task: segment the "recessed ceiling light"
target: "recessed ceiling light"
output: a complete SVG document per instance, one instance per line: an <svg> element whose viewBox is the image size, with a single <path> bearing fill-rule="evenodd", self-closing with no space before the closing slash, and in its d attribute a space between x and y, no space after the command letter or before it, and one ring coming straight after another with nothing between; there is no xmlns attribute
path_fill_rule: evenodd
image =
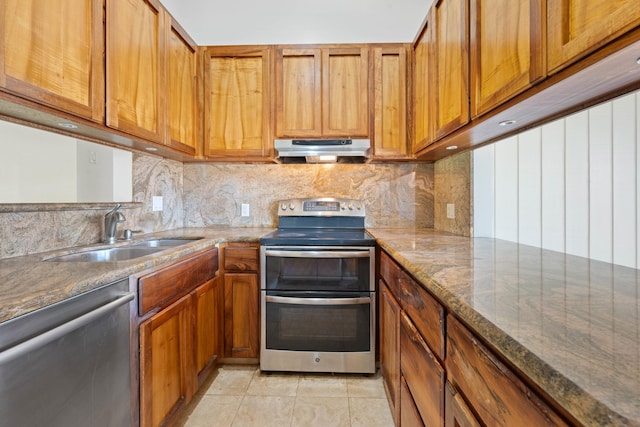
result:
<svg viewBox="0 0 640 427"><path fill-rule="evenodd" d="M449 150L454 150L458 148L458 146L454 145L450 145L452 146L447 146L446 149Z"/></svg>
<svg viewBox="0 0 640 427"><path fill-rule="evenodd" d="M78 128L78 126L72 123L64 122L60 122L62 123L58 123L58 126L65 129L74 129Z"/></svg>
<svg viewBox="0 0 640 427"><path fill-rule="evenodd" d="M636 63L640 65L640 56L638 59L637 57Z"/></svg>
<svg viewBox="0 0 640 427"><path fill-rule="evenodd" d="M158 149L154 147L146 147L145 150L153 152L158 151Z"/></svg>
<svg viewBox="0 0 640 427"><path fill-rule="evenodd" d="M506 120L499 123L499 126L510 126L516 123L516 120Z"/></svg>

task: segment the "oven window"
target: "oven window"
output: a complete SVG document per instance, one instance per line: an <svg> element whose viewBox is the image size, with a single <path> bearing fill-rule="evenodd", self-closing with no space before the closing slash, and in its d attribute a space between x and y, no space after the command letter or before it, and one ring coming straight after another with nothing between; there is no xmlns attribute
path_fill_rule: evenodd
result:
<svg viewBox="0 0 640 427"><path fill-rule="evenodd" d="M338 258L291 257L281 256L266 256L266 289L286 291L294 290L339 292L344 291L369 291L371 286L370 277L370 258L343 257Z"/></svg>
<svg viewBox="0 0 640 427"><path fill-rule="evenodd" d="M276 350L333 352L364 352L370 350L370 303L362 303L346 305L306 305L266 302L266 348Z"/></svg>

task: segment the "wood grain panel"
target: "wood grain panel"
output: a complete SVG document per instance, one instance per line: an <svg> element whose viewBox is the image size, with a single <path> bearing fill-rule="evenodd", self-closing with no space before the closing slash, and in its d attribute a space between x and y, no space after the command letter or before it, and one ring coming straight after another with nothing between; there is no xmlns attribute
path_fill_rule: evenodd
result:
<svg viewBox="0 0 640 427"><path fill-rule="evenodd" d="M102 62L104 51L104 35L102 24L104 14L102 0L7 0L0 3L0 86L19 94L69 112L100 122L104 119L104 67Z"/></svg>
<svg viewBox="0 0 640 427"><path fill-rule="evenodd" d="M259 257L259 245L254 245L246 246L233 244L235 245L225 246L223 254L223 260L224 270L227 271L239 272L258 271Z"/></svg>
<svg viewBox="0 0 640 427"><path fill-rule="evenodd" d="M401 267L385 252L381 250L379 258L380 260L379 265L380 277L384 280L392 295L396 298L398 298L400 294L400 285Z"/></svg>
<svg viewBox="0 0 640 427"><path fill-rule="evenodd" d="M161 425L189 399L195 388L191 376L193 359L190 323L190 296L187 295L177 301L166 309L144 322L140 326L140 344L141 348L140 363L140 391L141 407L140 422L143 427L157 426Z"/></svg>
<svg viewBox="0 0 640 427"><path fill-rule="evenodd" d="M396 424L405 427L424 427L423 423L410 391L407 386L406 381L402 378L400 389L400 422Z"/></svg>
<svg viewBox="0 0 640 427"><path fill-rule="evenodd" d="M195 313L194 317L195 321L194 349L195 353L195 371L197 375L199 386L208 376L208 374L222 355L223 349L224 325L224 289L222 281L219 277L215 277L196 289L192 294L195 301L194 305Z"/></svg>
<svg viewBox="0 0 640 427"><path fill-rule="evenodd" d="M436 101L435 124L436 139L442 137L461 127L469 121L469 42L468 38L469 30L468 0L440 0L435 4L433 21L435 28L435 58L433 63L435 68L432 78L434 77Z"/></svg>
<svg viewBox="0 0 640 427"><path fill-rule="evenodd" d="M440 427L444 426L444 396L445 372L408 316L403 312L401 316L400 327L400 359L401 371L422 419L427 426Z"/></svg>
<svg viewBox="0 0 640 427"><path fill-rule="evenodd" d="M124 0L107 2L107 125L150 140L164 143L165 133L165 113L166 61L165 40L166 16L158 0Z"/></svg>
<svg viewBox="0 0 640 427"><path fill-rule="evenodd" d="M322 50L322 84L323 92L322 101L323 111L322 118L323 136L368 136L369 132L368 125L368 50L365 46L360 48L328 48Z"/></svg>
<svg viewBox="0 0 640 427"><path fill-rule="evenodd" d="M197 79L197 47L193 41L189 39L176 22L172 21L168 39L167 68L167 90L168 130L169 134L167 140L171 146L194 156L197 142L197 124L198 110L196 77Z"/></svg>
<svg viewBox="0 0 640 427"><path fill-rule="evenodd" d="M596 49L618 36L640 25L640 3L636 0L547 0L548 66L550 73L556 72L575 60Z"/></svg>
<svg viewBox="0 0 640 427"><path fill-rule="evenodd" d="M399 332L401 308L383 281L381 280L379 284L379 322L380 356L380 369L393 418L398 424L400 405L400 349Z"/></svg>
<svg viewBox="0 0 640 427"><path fill-rule="evenodd" d="M296 136L319 137L322 133L322 61L320 49L310 49L280 48L277 55L277 87L276 91L277 105L277 116L276 121L277 135L281 137Z"/></svg>
<svg viewBox="0 0 640 427"><path fill-rule="evenodd" d="M530 425L535 426L567 426L565 422L506 366L452 315L447 317L447 352L446 367L449 381L462 392L481 420L483 425L502 426Z"/></svg>
<svg viewBox="0 0 640 427"><path fill-rule="evenodd" d="M445 314L444 307L438 302L420 285L405 272L403 271L400 277L400 292L398 298L399 302L403 309L412 320L416 328L429 346L432 352L442 361L445 357Z"/></svg>
<svg viewBox="0 0 640 427"><path fill-rule="evenodd" d="M202 253L197 254L180 262L158 270L150 274L140 277L138 281L139 303L139 314L142 315L157 307L161 307L177 297L189 291L194 287L214 277L218 269L217 247Z"/></svg>
<svg viewBox="0 0 640 427"><path fill-rule="evenodd" d="M545 25L544 6L542 0L470 0L471 46L471 84L472 90L471 113L474 117L487 111L527 88L545 75L543 42Z"/></svg>
<svg viewBox="0 0 640 427"><path fill-rule="evenodd" d="M434 48L433 35L432 14L428 15L427 20L420 36L414 47L413 64L413 129L412 152L414 154L423 149L433 142L435 131L435 107L434 103L435 99L435 94L432 85L433 81L432 66Z"/></svg>
<svg viewBox="0 0 640 427"><path fill-rule="evenodd" d="M224 275L225 289L225 353L227 357L250 358L256 358L259 354L259 288L256 274L248 273L228 273Z"/></svg>
<svg viewBox="0 0 640 427"><path fill-rule="evenodd" d="M408 153L407 126L407 64L406 49L402 47L391 47L383 48L373 48L374 76L374 106L373 110L374 124L373 144L374 148L374 157L379 158L407 158Z"/></svg>
<svg viewBox="0 0 640 427"><path fill-rule="evenodd" d="M445 427L482 427L469 408L463 398L451 384L447 383L445 387L445 403L446 407L445 412L446 416L445 423Z"/></svg>

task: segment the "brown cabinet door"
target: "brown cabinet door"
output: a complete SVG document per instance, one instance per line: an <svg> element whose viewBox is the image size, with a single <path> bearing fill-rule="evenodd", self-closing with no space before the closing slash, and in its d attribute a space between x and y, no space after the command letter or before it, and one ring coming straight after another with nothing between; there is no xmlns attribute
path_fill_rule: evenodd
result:
<svg viewBox="0 0 640 427"><path fill-rule="evenodd" d="M369 113L368 102L368 89L369 85L368 72L368 47L357 47L331 48L322 49L322 81L323 95L322 99L323 111L322 120L324 136L337 136L352 137L369 135L368 122Z"/></svg>
<svg viewBox="0 0 640 427"><path fill-rule="evenodd" d="M322 63L321 50L316 48L278 48L276 59L276 132L279 137L322 137Z"/></svg>
<svg viewBox="0 0 640 427"><path fill-rule="evenodd" d="M189 400L194 391L193 376L193 358L191 320L191 297L187 295L142 323L140 327L140 421L142 427L161 425Z"/></svg>
<svg viewBox="0 0 640 427"><path fill-rule="evenodd" d="M472 90L471 115L475 117L489 110L529 87L545 75L544 56L544 5L542 0L470 0L471 44L471 84Z"/></svg>
<svg viewBox="0 0 640 427"><path fill-rule="evenodd" d="M410 157L408 153L407 121L407 51L405 46L373 47L374 79L373 112L374 122L373 142L374 152L374 158L383 159L405 159Z"/></svg>
<svg viewBox="0 0 640 427"><path fill-rule="evenodd" d="M481 425L470 410L462 397L449 382L447 383L445 389L445 400L446 404L445 415L446 413L445 427L481 427Z"/></svg>
<svg viewBox="0 0 640 427"><path fill-rule="evenodd" d="M423 423L410 391L404 378L401 378L400 397L400 422L397 424L403 427L424 427Z"/></svg>
<svg viewBox="0 0 640 427"><path fill-rule="evenodd" d="M398 424L399 407L400 365L400 350L399 335L400 315L401 309L393 296L390 292L383 280L379 281L379 326L380 348L380 369L391 410L394 419Z"/></svg>
<svg viewBox="0 0 640 427"><path fill-rule="evenodd" d="M467 401L484 425L503 426L529 425L534 426L566 426L567 424L508 368L465 327L454 317L450 315L447 318L447 354L446 365L449 379L453 385L463 393Z"/></svg>
<svg viewBox="0 0 640 427"><path fill-rule="evenodd" d="M0 87L19 95L70 113L98 122L104 122L104 74L103 57L104 53L103 0L4 0L0 4Z"/></svg>
<svg viewBox="0 0 640 427"><path fill-rule="evenodd" d="M549 73L555 72L585 55L593 51L622 34L640 25L640 3L636 0L547 0L547 33L548 67Z"/></svg>
<svg viewBox="0 0 640 427"><path fill-rule="evenodd" d="M413 155L433 143L435 130L434 131L435 97L433 86L434 70L432 72L434 47L433 36L432 14L429 13L422 32L414 46L413 65L413 97L412 101L413 109L413 114L412 118L413 124L412 151Z"/></svg>
<svg viewBox="0 0 640 427"><path fill-rule="evenodd" d="M167 17L170 24L168 35L167 60L167 94L168 136L166 140L170 146L191 155L196 154L198 105L197 98L197 46L172 17Z"/></svg>
<svg viewBox="0 0 640 427"><path fill-rule="evenodd" d="M207 49L204 60L205 75L204 79L205 95L204 99L205 105L204 154L208 159L223 158L229 160L241 160L249 158L265 158L271 156L272 138L270 131L270 102L271 98L270 73L271 49L267 47L248 47L211 47Z"/></svg>
<svg viewBox="0 0 640 427"><path fill-rule="evenodd" d="M225 356L240 358L255 358L259 356L259 289L257 273L225 273L224 279L225 291L224 297L225 307Z"/></svg>
<svg viewBox="0 0 640 427"><path fill-rule="evenodd" d="M107 126L153 141L164 143L166 118L165 92L166 84L165 74L166 61L165 32L167 15L157 0L107 0L106 27L107 31L106 56L107 86Z"/></svg>
<svg viewBox="0 0 640 427"><path fill-rule="evenodd" d="M368 74L368 48L364 46L345 45L338 47L310 48L296 47L281 47L277 49L276 64L276 132L279 137L309 138L314 137L356 137L369 135L368 122L369 113L368 100L369 81Z"/></svg>
<svg viewBox="0 0 640 427"><path fill-rule="evenodd" d="M192 293L194 300L194 317L195 325L194 332L195 370L198 380L198 384L202 384L221 356L223 351L224 323L224 287L221 279L217 277L200 286Z"/></svg>
<svg viewBox="0 0 640 427"><path fill-rule="evenodd" d="M443 137L464 125L469 121L469 39L468 0L440 0L433 6L434 44L433 80L435 91L435 135L436 139Z"/></svg>
<svg viewBox="0 0 640 427"><path fill-rule="evenodd" d="M425 425L434 427L439 426L444 426L444 396L445 372L407 315L402 312L400 324L400 362L402 375L405 379L419 413Z"/></svg>

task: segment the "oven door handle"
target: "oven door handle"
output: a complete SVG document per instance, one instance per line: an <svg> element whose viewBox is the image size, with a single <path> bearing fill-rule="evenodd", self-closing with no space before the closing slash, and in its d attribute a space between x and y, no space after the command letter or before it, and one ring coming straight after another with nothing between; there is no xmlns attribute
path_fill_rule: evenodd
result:
<svg viewBox="0 0 640 427"><path fill-rule="evenodd" d="M369 251L305 251L271 250L266 250L265 253L266 256L298 258L313 258L311 257L320 258L369 258L370 254Z"/></svg>
<svg viewBox="0 0 640 427"><path fill-rule="evenodd" d="M345 298L296 298L276 296L267 296L265 296L265 302L301 305L346 305L371 304L371 297Z"/></svg>

